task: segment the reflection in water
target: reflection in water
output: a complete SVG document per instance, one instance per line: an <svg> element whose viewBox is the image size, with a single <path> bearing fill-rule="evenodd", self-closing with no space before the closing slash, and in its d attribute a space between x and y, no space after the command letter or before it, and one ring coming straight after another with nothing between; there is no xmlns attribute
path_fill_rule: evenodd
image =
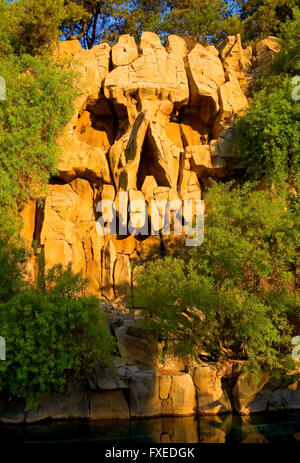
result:
<svg viewBox="0 0 300 463"><path fill-rule="evenodd" d="M83 443L98 442L128 443L132 442L143 443L258 443L278 442L278 440L300 442L300 412L282 414L256 415L249 417L232 416L230 415L216 416L171 418L160 418L126 421L108 420L90 423L86 422L61 422L43 423L38 425L18 426L8 426L0 425L0 442L23 442L35 442L39 443L60 442L68 443L77 442Z"/></svg>

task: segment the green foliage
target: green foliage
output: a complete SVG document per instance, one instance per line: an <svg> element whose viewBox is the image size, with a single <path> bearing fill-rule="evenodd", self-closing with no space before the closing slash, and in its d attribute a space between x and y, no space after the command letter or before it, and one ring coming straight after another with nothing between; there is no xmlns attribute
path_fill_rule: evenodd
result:
<svg viewBox="0 0 300 463"><path fill-rule="evenodd" d="M61 29L64 35L68 39L74 39L76 38L81 40L85 48L91 48L97 43L104 41L116 42L120 34L124 33L124 24L128 15L129 5L132 3L125 0L82 0L78 6L78 0L68 0L68 11L73 12L73 16L69 20L65 20ZM78 11L79 6L83 9Z"/></svg>
<svg viewBox="0 0 300 463"><path fill-rule="evenodd" d="M19 27L18 39L14 43L16 51L20 54L28 53L31 54L41 54L45 49L47 50L53 43L59 39L59 28L65 16L64 0L19 0L10 6L11 13L15 16L15 20Z"/></svg>
<svg viewBox="0 0 300 463"><path fill-rule="evenodd" d="M1 19L0 32L3 27L4 37L4 45L8 42L15 53L19 55L27 53L33 55L40 55L52 48L59 39L61 29L65 23L69 23L75 21L79 21L89 15L85 8L75 0L19 0L12 2L1 0L0 5ZM3 48L3 42L0 47Z"/></svg>
<svg viewBox="0 0 300 463"><path fill-rule="evenodd" d="M217 36L222 26L222 22L225 18L227 14L227 5L225 1L221 0L216 0L212 1L206 0L179 0L170 2L169 1L171 9L166 15L163 27L164 30L169 33L171 32L180 35L190 35L199 39L208 36Z"/></svg>
<svg viewBox="0 0 300 463"><path fill-rule="evenodd" d="M278 35L285 22L292 17L292 11L294 7L299 7L299 0L237 0L236 2L240 9L240 17L245 23L244 31L245 33L244 40L254 40L260 37L264 38L269 35Z"/></svg>
<svg viewBox="0 0 300 463"><path fill-rule="evenodd" d="M8 29L14 37L14 48L17 53L39 54L45 50L51 49L62 33L66 39L80 39L86 48L90 48L101 41L105 40L116 42L120 34L128 33L138 39L142 32L146 30L156 32L163 37L168 34L176 34L201 39L219 40L227 34L242 33L244 40L250 41L269 35L277 35L287 21L292 15L292 10L295 6L299 6L299 0L269 0L265 1L257 0L165 0L154 3L149 0L80 0L17 0L13 2L1 0L1 18L9 27L3 29L3 42L0 46L4 49L7 43L6 37Z"/></svg>
<svg viewBox="0 0 300 463"><path fill-rule="evenodd" d="M296 334L299 327L300 303L297 283L299 263L299 209L291 208L284 197L273 198L271 191L256 191L247 186L242 188L227 184L213 184L206 196L205 244L191 250L188 260L171 257L147 263L137 274L138 285L134 292L134 304L145 308L145 327L153 331L180 355L193 354L196 358L207 357L215 360L224 357L243 359L247 360L247 368L255 375L261 367L268 367L273 370L279 370L290 363L291 336Z"/></svg>
<svg viewBox="0 0 300 463"><path fill-rule="evenodd" d="M35 58L27 55L17 58L12 54L0 60L0 75L6 79L6 101L0 101L0 237L4 239L13 235L19 230L18 212L24 205L30 195L34 197L48 181L50 174L54 172L57 161L58 149L56 142L56 138L60 130L70 118L72 113L72 103L75 93L73 89L73 75L61 69L46 58Z"/></svg>
<svg viewBox="0 0 300 463"><path fill-rule="evenodd" d="M204 0L166 0L155 4L148 0L137 0L132 2L123 26L123 31L134 35L137 40L141 33L146 30L155 32L164 37L169 34L176 34L182 36L188 36L199 40L209 37L210 40L223 37L227 33L238 33L242 32L242 23L235 12L232 12L228 5L229 2L222 0L216 0L212 1Z"/></svg>
<svg viewBox="0 0 300 463"><path fill-rule="evenodd" d="M300 37L299 33L300 29L300 8L294 8L292 12L292 18L285 23L281 28L280 40L282 49L280 53L276 57L272 70L273 75L283 74L287 74L290 76L294 76L300 73Z"/></svg>
<svg viewBox="0 0 300 463"><path fill-rule="evenodd" d="M286 180L299 187L300 139L300 106L292 98L292 83L290 77L277 77L278 85L271 88L265 87L255 95L254 101L246 115L238 120L235 127L235 149L240 158L240 166L251 179L258 180L266 175L281 188Z"/></svg>
<svg viewBox="0 0 300 463"><path fill-rule="evenodd" d="M12 292L9 299L5 293L5 281L0 280L0 294L5 296L1 298L0 309L0 320L1 334L6 340L6 361L0 363L0 390L10 397L26 399L28 407L35 408L38 404L39 399L46 394L62 392L67 381L87 378L95 365L100 365L104 368L111 365L115 348L114 339L110 336L107 328L104 323L104 316L99 308L99 300L94 296L86 297L84 293L85 283L79 275L73 275L70 268L63 272L61 266L56 266L46 276L46 289L38 291L29 287L18 293ZM11 269L15 254L7 260L7 255L1 251L1 262L6 270Z"/></svg>
<svg viewBox="0 0 300 463"><path fill-rule="evenodd" d="M0 38L1 36L0 45L0 56L11 53L13 49L12 46L12 38L16 33L16 29L17 27L15 19L11 13L8 7L6 0L0 0Z"/></svg>
<svg viewBox="0 0 300 463"><path fill-rule="evenodd" d="M27 258L25 250L21 247L16 245L8 247L6 243L0 241L0 303L6 302L12 297L16 295L24 285L23 278L24 273L25 269L26 258Z"/></svg>
<svg viewBox="0 0 300 463"><path fill-rule="evenodd" d="M300 10L294 9L294 18L283 27L281 38L282 49L276 58L272 69L263 76L258 84L259 91L254 95L254 101L246 115L238 120L235 127L235 149L240 158L240 164L250 179L259 180L265 176L281 188L286 180L299 190L300 182L299 172L300 160L300 104L292 98L293 85L291 80L300 70L300 50L299 41L300 19Z"/></svg>

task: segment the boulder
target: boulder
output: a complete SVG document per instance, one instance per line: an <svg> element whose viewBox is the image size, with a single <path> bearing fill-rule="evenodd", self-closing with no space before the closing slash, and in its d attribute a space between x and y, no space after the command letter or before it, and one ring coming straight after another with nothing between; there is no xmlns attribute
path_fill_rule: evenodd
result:
<svg viewBox="0 0 300 463"><path fill-rule="evenodd" d="M67 385L67 387L64 393L56 395L49 395L41 399L39 407L37 411L30 410L26 410L25 415L25 421L29 424L34 423L48 419L57 420L84 419L89 419L89 393L84 383L74 382Z"/></svg>
<svg viewBox="0 0 300 463"><path fill-rule="evenodd" d="M267 70L271 65L273 61L275 56L280 50L280 46L278 38L270 36L265 39L259 41L255 46L256 60L254 66L262 70Z"/></svg>
<svg viewBox="0 0 300 463"><path fill-rule="evenodd" d="M217 364L209 363L202 363L202 364L194 368L192 372L192 376L197 392L197 413L205 415L213 415L231 412L232 407L228 397L222 386L222 379L224 375L224 369Z"/></svg>
<svg viewBox="0 0 300 463"><path fill-rule="evenodd" d="M153 370L144 370L133 375L129 385L129 394L131 417L133 418L146 417L161 416L161 401L159 397L159 378Z"/></svg>
<svg viewBox="0 0 300 463"><path fill-rule="evenodd" d="M217 114L219 108L218 87L226 81L222 64L219 58L207 50L202 45L197 44L189 54L187 58L187 71L190 87L190 105L198 105L201 101L205 100L210 104L211 112Z"/></svg>
<svg viewBox="0 0 300 463"><path fill-rule="evenodd" d="M87 96L89 99L93 98L97 99L103 80L108 73L109 67L111 47L106 43L99 44L90 49L82 49L80 42L76 40L72 41L60 41L54 54L57 59L71 58L71 66L75 71L80 73L83 85L84 93L78 99L76 103L76 108Z"/></svg>
<svg viewBox="0 0 300 463"><path fill-rule="evenodd" d="M235 410L244 415L248 415L254 413L268 411L293 410L300 410L300 382L299 378L290 379L287 377L280 379L270 378L269 373L263 373L257 385L244 374L240 375L233 389L233 395Z"/></svg>
<svg viewBox="0 0 300 463"><path fill-rule="evenodd" d="M75 72L79 73L82 83L83 92L75 101L75 112L69 123L67 124L63 133L57 140L62 152L58 165L59 174L65 181L69 181L79 176L83 176L89 179L101 179L105 182L110 183L110 175L106 155L109 145L107 137L106 130L95 130L91 127L91 123L87 111L81 122L80 119L88 104L92 105L97 102L102 83L109 71L110 53L110 46L105 43L97 45L89 50L82 49L79 41L60 41L56 53L57 58L71 58L71 67Z"/></svg>
<svg viewBox="0 0 300 463"><path fill-rule="evenodd" d="M119 254L124 254L129 256L133 254L136 248L136 241L134 235L122 236L124 235L111 235L107 234L104 238L104 241L105 245L108 241L112 241L113 244L118 255Z"/></svg>
<svg viewBox="0 0 300 463"><path fill-rule="evenodd" d="M92 391L90 398L90 420L116 419L120 419L124 420L130 418L130 413L128 404L125 398L124 392L121 390L110 390L108 391Z"/></svg>
<svg viewBox="0 0 300 463"><path fill-rule="evenodd" d="M245 70L249 65L250 67L250 62L243 50L241 41L241 37L240 33L235 35L226 37L225 41L221 44L219 50L221 59L226 69L230 68L239 75L240 72Z"/></svg>
<svg viewBox="0 0 300 463"><path fill-rule="evenodd" d="M274 53L274 54L279 52L280 48L279 39L275 37L271 36L261 40L256 43L255 48L256 56L259 57L265 53L270 51Z"/></svg>
<svg viewBox="0 0 300 463"><path fill-rule="evenodd" d="M126 365L136 365L142 368L152 368L156 363L158 355L158 348L157 343L154 338L143 330L138 320L127 320L122 326L115 330L115 334L120 352L124 359Z"/></svg>
<svg viewBox="0 0 300 463"><path fill-rule="evenodd" d="M248 101L240 86L239 81L234 73L230 69L226 74L227 81L219 87L220 112L217 120L222 121L231 119L237 115L243 115L249 107Z"/></svg>
<svg viewBox="0 0 300 463"><path fill-rule="evenodd" d="M128 65L119 66L109 73L105 80L104 87L105 96L115 102L116 104L125 106L131 113L137 115L136 111L132 107L136 107L138 100L141 104L143 109L147 109L153 113L159 106L152 102L163 100L168 100L172 103L180 105L185 104L188 100L189 92L188 83L182 55L174 53L168 53L162 45L160 39L156 34L148 32L143 32L139 48L142 55ZM134 95L136 101L131 100L130 95Z"/></svg>
<svg viewBox="0 0 300 463"><path fill-rule="evenodd" d="M140 113L133 125L133 127L128 130L123 137L118 140L111 148L109 156L111 169L113 173L114 182L117 188L123 191L129 191L129 190L137 187L137 174L140 162L141 153L145 138L149 123L149 121L144 113Z"/></svg>
<svg viewBox="0 0 300 463"><path fill-rule="evenodd" d="M150 175L146 176L142 186L141 189L142 193L144 194L145 198L147 201L153 199L154 199L154 191L158 186L156 181L153 175Z"/></svg>
<svg viewBox="0 0 300 463"><path fill-rule="evenodd" d="M25 278L31 282L35 281L36 275L36 259L33 253L31 248L34 238L35 229L36 223L36 201L32 199L29 199L20 214L22 222L21 238L24 240L24 243L29 255L29 257L26 263L26 271Z"/></svg>
<svg viewBox="0 0 300 463"><path fill-rule="evenodd" d="M120 36L117 44L112 47L112 62L114 67L128 65L138 58L138 49L136 44L134 38L127 34Z"/></svg>
<svg viewBox="0 0 300 463"><path fill-rule="evenodd" d="M93 390L107 390L128 389L128 380L131 376L129 368L122 366L118 368L113 368L108 371L106 370L104 371L102 367L95 368L93 373L89 379L89 387Z"/></svg>
<svg viewBox="0 0 300 463"><path fill-rule="evenodd" d="M93 191L89 183L83 179L77 179L68 184L61 185L59 184L49 185L48 189L49 193L46 198L44 210L44 218L40 235L40 241L44 248L44 252L45 266L46 270L57 264L61 264L66 268L70 262L74 272L78 272L82 271L84 277L88 277L90 281L89 285L89 289L91 293L99 294L101 279L101 265L100 254L103 243L103 237L98 234L96 224L94 213L93 198Z"/></svg>
<svg viewBox="0 0 300 463"><path fill-rule="evenodd" d="M265 411L267 410L267 402L263 395L258 395L259 393L268 382L270 378L269 374L265 373L261 374L261 378L257 384L250 379L244 372L238 378L236 383L233 389L233 399L235 411L243 415L248 415L251 413L255 413Z"/></svg>
<svg viewBox="0 0 300 463"><path fill-rule="evenodd" d="M178 55L184 58L188 53L186 42L184 39L175 35L169 35L166 42L166 49L169 54L173 53Z"/></svg>
<svg viewBox="0 0 300 463"><path fill-rule="evenodd" d="M171 407L172 415L177 416L175 415L181 416L194 414L196 410L196 390L192 379L190 375L186 373L179 373L181 374L172 375L172 381L169 396L170 397L172 406Z"/></svg>
<svg viewBox="0 0 300 463"><path fill-rule="evenodd" d="M185 152L191 155L190 159L190 163L191 169L195 172L200 176L206 171L207 172L212 166L210 149L209 145L196 145L198 146L187 147Z"/></svg>

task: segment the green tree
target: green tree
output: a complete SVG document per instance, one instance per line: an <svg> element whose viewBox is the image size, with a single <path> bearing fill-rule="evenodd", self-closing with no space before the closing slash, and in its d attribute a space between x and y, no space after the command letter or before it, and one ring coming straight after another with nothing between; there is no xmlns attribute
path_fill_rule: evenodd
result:
<svg viewBox="0 0 300 463"><path fill-rule="evenodd" d="M222 26L223 20L227 17L228 11L226 2L222 0L216 0L212 1L204 0L177 0L169 2L170 11L166 15L163 27L168 33L174 33L180 35L190 35L199 39L205 38L207 36L217 36Z"/></svg>
<svg viewBox="0 0 300 463"><path fill-rule="evenodd" d="M16 23L19 28L19 34L14 42L14 46L17 53L21 54L28 53L33 55L42 53L54 44L59 38L59 28L65 17L66 13L63 0L42 0L38 2L35 0L19 0L8 6L15 19Z"/></svg>
<svg viewBox="0 0 300 463"><path fill-rule="evenodd" d="M6 361L0 363L0 391L8 398L25 398L28 407L35 408L38 404L40 398L50 393L58 393L63 391L66 384L75 379L87 379L95 366L100 366L104 369L111 366L115 349L114 339L109 333L104 321L104 316L99 308L99 300L94 296L87 297L85 291L86 281L82 279L80 275L74 275L70 268L64 271L60 265L52 269L46 276L44 289L37 290L27 286L17 293L13 291L9 296L5 291L5 281L0 280L0 332L6 341ZM10 255L0 247L0 258L3 270L10 271L12 267L12 262L18 262L15 254Z"/></svg>
<svg viewBox="0 0 300 463"><path fill-rule="evenodd" d="M273 197L272 191L255 191L249 186L239 187L232 184L214 184L206 194L205 240L202 246L192 249L187 260L171 257L147 263L137 273L138 285L134 292L134 301L137 306L145 308L145 327L154 333L179 355L192 354L197 358L208 359L232 358L246 360L247 370L255 375L262 368L268 367L275 372L283 369L290 364L291 336L297 334L300 320L299 275L299 209L292 208L285 197Z"/></svg>
<svg viewBox="0 0 300 463"><path fill-rule="evenodd" d="M4 242L0 240L0 303L6 302L20 292L20 291L24 286L24 282L23 278L25 271L25 265L27 258L24 248L16 245L16 244L9 246Z"/></svg>
<svg viewBox="0 0 300 463"><path fill-rule="evenodd" d="M240 9L240 18L245 21L245 39L252 40L270 35L278 35L283 24L292 17L292 11L294 7L300 7L300 0L238 0L236 2Z"/></svg>
<svg viewBox="0 0 300 463"><path fill-rule="evenodd" d="M148 0L137 0L131 3L131 7L125 20L123 30L135 36L137 39L143 31L148 30L155 32L162 36L170 34L176 34L182 36L188 36L198 40L207 38L212 39L223 37L224 33L237 33L242 31L242 24L235 11L230 8L230 3L223 0L216 0L212 1L204 0L166 0L155 4Z"/></svg>
<svg viewBox="0 0 300 463"><path fill-rule="evenodd" d="M47 183L50 175L55 172L58 153L56 138L60 130L68 121L72 113L72 103L75 93L73 89L73 75L62 69L46 58L36 58L26 55L18 58L13 55L9 55L5 58L0 59L0 75L6 79L6 101L0 101L0 237L7 240L18 232L19 226L18 212L24 207L26 200L30 197L36 197Z"/></svg>
<svg viewBox="0 0 300 463"><path fill-rule="evenodd" d="M84 0L80 1L76 0L65 1L68 11L74 13L64 20L64 21L61 29L66 39L70 40L75 39L81 40L86 48L90 48L101 41L107 40L113 42L117 41L119 35L124 31L123 26L128 13L128 7L129 3L125 0Z"/></svg>
<svg viewBox="0 0 300 463"><path fill-rule="evenodd" d="M168 5L168 1L164 0L160 2L155 3L150 0L133 0L125 18L124 19L123 27L123 31L135 37L136 40L139 40L141 33L145 31L149 31L154 32L160 34L162 33L163 22Z"/></svg>
<svg viewBox="0 0 300 463"><path fill-rule="evenodd" d="M266 176L272 182L282 188L286 180L299 191L300 183L299 171L300 163L300 104L292 98L293 85L291 79L299 73L300 65L300 44L299 40L300 20L300 13L299 9L294 9L294 17L283 26L281 36L281 51L276 58L273 67L258 81L258 90L254 97L254 101L246 115L238 120L235 127L235 149L240 158L240 166L245 171L248 178L259 180Z"/></svg>

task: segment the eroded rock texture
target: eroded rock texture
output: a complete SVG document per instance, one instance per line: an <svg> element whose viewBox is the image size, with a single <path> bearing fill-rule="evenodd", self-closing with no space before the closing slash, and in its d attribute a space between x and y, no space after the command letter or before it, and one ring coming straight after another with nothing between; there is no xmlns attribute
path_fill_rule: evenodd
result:
<svg viewBox="0 0 300 463"><path fill-rule="evenodd" d="M37 241L43 254L46 269L60 262L65 267L70 261L75 272L81 271L89 280L89 292L111 299L127 301L131 282L131 261L177 252L185 244L181 236L163 236L161 232L164 222L161 216L156 225L157 236L122 234L117 231L104 235L100 233L96 221L102 213L96 207L100 200L115 201L118 224L130 220L133 227L138 226L139 212L133 205L136 199L146 201L151 216L150 200L201 200L201 192L207 185L210 178L225 178L235 173L235 164L231 146L235 117L248 109L247 95L258 68L267 66L278 47L277 40L271 37L243 50L240 35L228 37L220 47L196 45L189 53L183 39L173 35L169 36L164 47L156 33L144 32L139 45L128 35L121 36L117 44L112 47L105 43L96 46L90 50L83 50L77 41L61 42L56 53L56 59L67 59L78 73L81 92L75 103L75 112L58 141L62 153L58 166L58 176L51 179L43 207L30 203L23 212L24 226L23 234L29 247L33 240ZM127 218L120 213L120 194L127 205L132 206ZM35 279L38 270L37 260L31 259L28 269Z"/></svg>

